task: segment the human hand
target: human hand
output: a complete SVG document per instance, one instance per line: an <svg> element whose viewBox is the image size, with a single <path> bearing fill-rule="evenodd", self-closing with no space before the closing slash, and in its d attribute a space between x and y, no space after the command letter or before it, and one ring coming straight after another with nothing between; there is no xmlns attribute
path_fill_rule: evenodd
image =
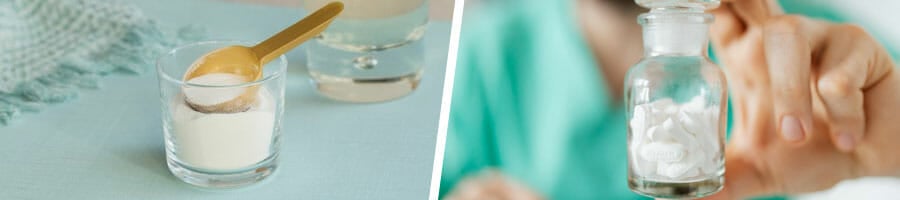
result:
<svg viewBox="0 0 900 200"><path fill-rule="evenodd" d="M455 188L445 199L450 200L482 200L486 199L495 200L539 200L544 199L531 190L520 184L502 175L499 171L491 170L486 170L467 178L460 182Z"/></svg>
<svg viewBox="0 0 900 200"><path fill-rule="evenodd" d="M716 18L711 30L714 47L723 63L732 93L736 122L731 140L726 151L726 188L711 198L742 198L759 195L810 192L829 188L839 181L864 176L900 176L900 146L892 143L900 140L900 123L893 122L891 114L900 112L900 78L894 69L895 65L883 47L861 28L851 25L830 23L793 15L785 15L774 0L734 0L723 2L721 7L713 12Z"/></svg>

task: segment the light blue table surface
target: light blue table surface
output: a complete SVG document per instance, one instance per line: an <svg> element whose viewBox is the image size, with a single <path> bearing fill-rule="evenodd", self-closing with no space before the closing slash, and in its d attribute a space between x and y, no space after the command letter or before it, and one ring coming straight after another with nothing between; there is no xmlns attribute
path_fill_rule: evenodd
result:
<svg viewBox="0 0 900 200"><path fill-rule="evenodd" d="M100 90L85 90L77 100L49 107L40 113L27 114L5 127L0 127L0 199L427 199L430 182L450 28L449 22L432 22L425 37L425 73L419 89L411 95L392 102L376 104L353 104L333 102L315 94L305 72L303 51L298 48L287 54L289 64L280 167L274 176L261 184L234 190L205 190L180 182L166 169L157 80L153 69L139 76L119 75L105 77ZM192 24L204 26L212 37L245 40L260 40L301 18L306 13L300 9L205 1L157 0L153 1L131 0L162 25L169 28Z"/></svg>

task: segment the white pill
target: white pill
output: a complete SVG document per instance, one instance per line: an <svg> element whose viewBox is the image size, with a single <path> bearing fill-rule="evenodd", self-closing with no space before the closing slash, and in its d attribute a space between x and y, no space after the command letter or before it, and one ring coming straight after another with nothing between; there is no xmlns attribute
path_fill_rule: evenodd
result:
<svg viewBox="0 0 900 200"><path fill-rule="evenodd" d="M669 176L669 165L671 164L665 163L657 163L656 174L660 176L663 176L671 178L671 176Z"/></svg>
<svg viewBox="0 0 900 200"><path fill-rule="evenodd" d="M655 162L644 160L638 157L634 157L633 156L631 169L633 170L633 173L643 176L647 176L651 175L655 173L657 169L657 162Z"/></svg>
<svg viewBox="0 0 900 200"><path fill-rule="evenodd" d="M705 148L707 148L711 151L715 151L717 152L721 150L720 141L720 137L722 137L720 130L721 126L718 119L719 115L719 111L715 109L708 109L704 112L707 119L706 128L703 133L698 133L698 135L702 134L702 136Z"/></svg>
<svg viewBox="0 0 900 200"><path fill-rule="evenodd" d="M656 127L659 127L656 135L650 136L656 141L664 141L673 142L681 144L684 148L694 148L694 146L698 144L697 140L695 136L689 133L679 124L670 119L665 122L661 125Z"/></svg>
<svg viewBox="0 0 900 200"><path fill-rule="evenodd" d="M671 139L667 133L666 135L664 128L661 126L653 126L648 129L647 130L647 139L649 139L649 141L647 142L654 141L667 141Z"/></svg>
<svg viewBox="0 0 900 200"><path fill-rule="evenodd" d="M671 118L666 120L661 124L661 126L664 130L669 131L673 130L677 127L675 127L675 123Z"/></svg>
<svg viewBox="0 0 900 200"><path fill-rule="evenodd" d="M682 178L686 176L688 172L692 170L696 170L696 163L692 162L675 162L673 163L658 163L657 170L657 174L668 177L673 179Z"/></svg>
<svg viewBox="0 0 900 200"><path fill-rule="evenodd" d="M677 106L673 106L675 105L664 108L665 114L670 117L674 117L678 112L680 108Z"/></svg>
<svg viewBox="0 0 900 200"><path fill-rule="evenodd" d="M682 110L679 114L679 121L686 131L692 134L696 135L698 131L706 128L705 124L702 117L702 114L692 113Z"/></svg>
<svg viewBox="0 0 900 200"><path fill-rule="evenodd" d="M682 106L682 110L685 110L695 112L702 112L703 110L706 106L703 98L699 96L696 96L686 103L685 102Z"/></svg>
<svg viewBox="0 0 900 200"><path fill-rule="evenodd" d="M641 147L641 156L644 160L658 162L675 162L679 161L683 159L685 155L685 149L681 144L664 142L651 142L653 143L646 144Z"/></svg>
<svg viewBox="0 0 900 200"><path fill-rule="evenodd" d="M720 154L718 148L709 148L704 146L703 150L698 150L697 153L702 153L702 157L698 158L700 159L697 163L697 168L699 168L703 174L711 174L717 172L720 167L721 167L720 163Z"/></svg>
<svg viewBox="0 0 900 200"><path fill-rule="evenodd" d="M666 99L662 99L654 101L649 105L651 106L655 109L655 113L653 114L658 114L671 115L676 113L674 112L678 112L678 104L676 104L673 100L669 98L664 98Z"/></svg>
<svg viewBox="0 0 900 200"><path fill-rule="evenodd" d="M647 114L645 110L644 106L636 106L634 109L632 117L629 122L629 125L631 129L633 135L635 135L639 137L645 135L646 127L647 126L646 121Z"/></svg>
<svg viewBox="0 0 900 200"><path fill-rule="evenodd" d="M667 108L676 105L674 101L670 98L666 98L662 99L656 100L649 104L655 108Z"/></svg>
<svg viewBox="0 0 900 200"><path fill-rule="evenodd" d="M668 119L669 119L669 115L665 112L663 108L659 108L653 107L648 106L649 110L647 119L647 123L652 125L661 123Z"/></svg>
<svg viewBox="0 0 900 200"><path fill-rule="evenodd" d="M650 119L649 123L656 124L661 123L666 120L670 118L674 113L678 109L676 104L672 100L667 98L668 99L663 99L652 102L645 105L649 108Z"/></svg>
<svg viewBox="0 0 900 200"><path fill-rule="evenodd" d="M701 173L699 173L699 169L695 168L691 168L693 169L690 169L679 177L682 178L688 178L697 176Z"/></svg>
<svg viewBox="0 0 900 200"><path fill-rule="evenodd" d="M704 110L705 116L707 117L706 119L710 121L708 122L717 122L719 121L719 117L720 111L718 108L709 108ZM711 124L717 126L719 125L717 124Z"/></svg>
<svg viewBox="0 0 900 200"><path fill-rule="evenodd" d="M713 174L717 172L720 167L720 165L716 164L719 162L714 162L719 159L717 158L709 157L705 157L698 165L699 165L699 170L700 170L705 174Z"/></svg>
<svg viewBox="0 0 900 200"><path fill-rule="evenodd" d="M700 146L708 151L713 152L717 152L721 149L718 131L713 130L709 130L706 132L700 133L699 138L701 138L701 140L702 144Z"/></svg>

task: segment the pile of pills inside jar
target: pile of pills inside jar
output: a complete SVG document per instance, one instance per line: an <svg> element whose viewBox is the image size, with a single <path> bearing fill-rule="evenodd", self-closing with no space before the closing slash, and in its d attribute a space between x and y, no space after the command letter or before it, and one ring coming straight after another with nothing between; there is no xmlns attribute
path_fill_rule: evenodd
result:
<svg viewBox="0 0 900 200"><path fill-rule="evenodd" d="M689 101L679 104L668 98L656 100L652 102L635 106L629 124L631 131L631 142L630 146L632 155L632 171L641 176L663 179L674 180L692 179L707 174L714 174L720 169L721 149L719 142L719 115L720 111L718 107L707 107L703 99L696 97Z"/></svg>

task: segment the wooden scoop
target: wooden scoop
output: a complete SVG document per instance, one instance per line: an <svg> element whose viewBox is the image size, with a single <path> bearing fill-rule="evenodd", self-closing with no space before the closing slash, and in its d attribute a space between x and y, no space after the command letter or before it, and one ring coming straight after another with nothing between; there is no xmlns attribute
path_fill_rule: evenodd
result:
<svg viewBox="0 0 900 200"><path fill-rule="evenodd" d="M215 50L196 60L184 75L184 80L190 83L192 79L206 75L220 73L235 75L241 77L244 82L251 82L260 79L263 71L262 67L267 63L317 35L326 29L332 20L342 12L344 5L339 2L333 2L326 5L294 24L262 42L252 47L238 46L230 46ZM229 113L246 111L256 101L258 86L246 87L241 95L235 97L234 99L211 105L198 104L191 102L190 95L186 95L186 101L189 106L198 111L206 113ZM206 90L215 90L219 88L198 88ZM183 91L187 93L188 89Z"/></svg>

